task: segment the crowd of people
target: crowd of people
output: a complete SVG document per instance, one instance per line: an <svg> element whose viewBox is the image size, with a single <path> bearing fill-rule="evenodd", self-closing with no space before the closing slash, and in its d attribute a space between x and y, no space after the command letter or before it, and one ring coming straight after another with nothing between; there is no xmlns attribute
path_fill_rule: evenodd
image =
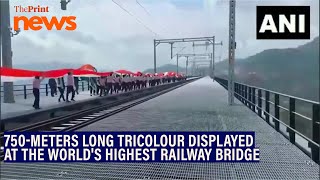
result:
<svg viewBox="0 0 320 180"><path fill-rule="evenodd" d="M121 74L113 73L108 76L94 77L86 78L89 84L90 96L106 96L109 94L124 92L160 85L165 83L169 83L184 80L186 80L186 77L180 76L172 76L153 74L155 75L145 74ZM75 101L75 94L79 94L79 84L80 78L73 76L72 72L69 72L66 78L66 83L63 77L54 79L53 77L48 80L48 84L50 88L51 96L53 97L59 93L58 101L61 102L61 100L68 102ZM36 76L33 82L33 93L35 98L33 106L36 109L40 109L39 102L40 104L40 84L43 79L38 76ZM68 99L71 94L71 100ZM65 89L66 91L66 97L65 94Z"/></svg>

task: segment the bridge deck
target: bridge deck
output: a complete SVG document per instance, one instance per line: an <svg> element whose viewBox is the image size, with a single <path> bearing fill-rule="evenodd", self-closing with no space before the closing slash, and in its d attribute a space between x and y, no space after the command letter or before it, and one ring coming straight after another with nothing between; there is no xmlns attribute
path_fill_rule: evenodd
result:
<svg viewBox="0 0 320 180"><path fill-rule="evenodd" d="M26 98L25 100L23 96L15 96L15 103L5 103L1 102L1 118L4 119L6 118L19 116L39 111L40 110L36 110L32 107L34 100L34 99L33 95L29 95L27 99ZM46 94L41 94L40 99L40 104L41 110L47 110L52 108L64 106L69 104L61 100L61 102L58 102L59 94L59 93L53 97L49 96L44 95ZM76 93L75 97L75 100L80 101L82 101L90 99L97 97L98 96L90 96L90 95L89 91L79 91L79 92L78 96ZM69 99L70 101L71 94L69 95ZM65 91L65 95L66 97L66 93Z"/></svg>
<svg viewBox="0 0 320 180"><path fill-rule="evenodd" d="M139 105L120 113L85 127L80 131L124 131L128 130L135 131L211 131L256 131L256 144L260 149L260 157L261 161L258 163L132 163L128 164L120 163L101 163L97 164L87 163L61 164L49 164L45 163L37 164L2 164L1 169L1 178L14 178L23 177L29 179L29 177L60 179L74 178L99 179L109 179L113 178L128 179L212 179L319 179L319 166L316 164L306 155L246 107L236 100L237 105L230 107L227 103L227 91L219 85L208 78L204 78Z"/></svg>

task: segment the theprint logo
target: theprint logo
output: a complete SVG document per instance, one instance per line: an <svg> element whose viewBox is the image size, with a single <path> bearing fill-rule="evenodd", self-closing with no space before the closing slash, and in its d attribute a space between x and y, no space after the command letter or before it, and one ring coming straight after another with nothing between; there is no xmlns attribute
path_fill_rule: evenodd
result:
<svg viewBox="0 0 320 180"><path fill-rule="evenodd" d="M14 30L18 30L19 28L25 30L30 30L37 31L45 29L43 30L54 30L52 29L61 30L73 31L77 29L77 25L75 21L76 20L76 16L63 16L60 18L53 16L50 17L41 15L43 16L34 16L30 17L24 16L14 16ZM19 6L14 6L15 11L18 12L22 12L29 13L27 12L45 13L49 12L49 7L47 6L29 6L25 7Z"/></svg>
<svg viewBox="0 0 320 180"><path fill-rule="evenodd" d="M256 31L257 39L310 39L310 6L257 6L256 12L257 16L256 23L257 27Z"/></svg>

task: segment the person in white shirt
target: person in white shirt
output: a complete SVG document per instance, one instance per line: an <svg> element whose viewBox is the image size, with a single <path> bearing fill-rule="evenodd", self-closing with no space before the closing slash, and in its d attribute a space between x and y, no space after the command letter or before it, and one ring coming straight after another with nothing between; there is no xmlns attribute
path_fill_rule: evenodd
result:
<svg viewBox="0 0 320 180"><path fill-rule="evenodd" d="M135 76L134 80L135 84L135 89L140 89L140 75L136 75L138 76Z"/></svg>
<svg viewBox="0 0 320 180"><path fill-rule="evenodd" d="M130 80L131 78L131 90L135 90L136 86L136 76L135 75L131 75Z"/></svg>
<svg viewBox="0 0 320 180"><path fill-rule="evenodd" d="M143 75L140 75L139 77L139 81L140 89L142 89L144 85L144 82Z"/></svg>
<svg viewBox="0 0 320 180"><path fill-rule="evenodd" d="M142 89L144 85L144 78L142 74L139 76L139 88Z"/></svg>
<svg viewBox="0 0 320 180"><path fill-rule="evenodd" d="M143 87L146 88L147 84L147 76L145 74L142 78L143 80Z"/></svg>
<svg viewBox="0 0 320 180"><path fill-rule="evenodd" d="M136 86L136 75L131 75L130 78L131 86L131 90L135 90Z"/></svg>
<svg viewBox="0 0 320 180"><path fill-rule="evenodd" d="M156 86L157 76L156 74L154 77L153 75L153 86Z"/></svg>
<svg viewBox="0 0 320 180"><path fill-rule="evenodd" d="M106 78L102 76L101 76L99 80L100 86L100 97L103 95L107 95L105 94L106 90L105 92L106 88Z"/></svg>
<svg viewBox="0 0 320 180"><path fill-rule="evenodd" d="M119 89L119 91L122 90L122 87L121 87L123 79L123 76L119 75L118 75Z"/></svg>
<svg viewBox="0 0 320 180"><path fill-rule="evenodd" d="M162 83L163 85L166 81L166 79L164 75L160 78L162 79Z"/></svg>
<svg viewBox="0 0 320 180"><path fill-rule="evenodd" d="M111 90L113 94L113 92L116 93L116 88L115 90L116 86L115 88L116 84L115 86L116 82L116 75L114 74L112 74L112 89Z"/></svg>
<svg viewBox="0 0 320 180"><path fill-rule="evenodd" d="M149 87L151 87L152 83L152 76L150 75L149 74L148 79Z"/></svg>
<svg viewBox="0 0 320 180"><path fill-rule="evenodd" d="M122 90L122 92L127 92L128 88L127 87L127 79L128 79L127 75L123 75L122 80L121 86Z"/></svg>
<svg viewBox="0 0 320 180"><path fill-rule="evenodd" d="M141 87L141 75L137 75L135 80L136 84L136 89L140 89Z"/></svg>
<svg viewBox="0 0 320 180"><path fill-rule="evenodd" d="M134 90L135 88L135 79L136 79L135 75L131 75L130 78L130 84L131 82L130 90Z"/></svg>
<svg viewBox="0 0 320 180"><path fill-rule="evenodd" d="M156 85L159 85L159 82L160 78L158 74L156 77L156 83L155 81Z"/></svg>
<svg viewBox="0 0 320 180"><path fill-rule="evenodd" d="M163 78L163 84L167 83L167 75L164 75Z"/></svg>
<svg viewBox="0 0 320 180"><path fill-rule="evenodd" d="M33 81L33 93L35 98L33 106L36 109L40 109L40 104L39 106L40 100L40 87L41 81L45 78L43 77L42 76L41 80L39 76L35 76L35 79Z"/></svg>
<svg viewBox="0 0 320 180"><path fill-rule="evenodd" d="M112 89L111 90L113 94L113 92L116 93L116 86L115 88L116 84L116 75L114 72L112 75Z"/></svg>
<svg viewBox="0 0 320 180"><path fill-rule="evenodd" d="M130 75L127 75L125 79L126 79L126 86L128 91L130 91L131 85L131 79Z"/></svg>
<svg viewBox="0 0 320 180"><path fill-rule="evenodd" d="M127 80L127 86L129 91L133 90L132 89L132 81L133 77L132 79L131 75L128 75Z"/></svg>
<svg viewBox="0 0 320 180"><path fill-rule="evenodd" d="M160 85L161 83L161 76L159 75L158 74L157 85Z"/></svg>
<svg viewBox="0 0 320 180"><path fill-rule="evenodd" d="M171 78L173 78L173 82L176 82L176 75Z"/></svg>
<svg viewBox="0 0 320 180"><path fill-rule="evenodd" d="M152 78L152 86L155 86L156 85L156 81L157 77L155 74Z"/></svg>
<svg viewBox="0 0 320 180"><path fill-rule="evenodd" d="M115 75L114 80L114 89L115 93L119 93L120 87L120 76L119 75Z"/></svg>
<svg viewBox="0 0 320 180"><path fill-rule="evenodd" d="M137 75L136 84L137 89L141 89L142 80L141 82L142 78L141 80L142 75L139 75L138 77Z"/></svg>
<svg viewBox="0 0 320 180"><path fill-rule="evenodd" d="M125 92L128 91L128 87L129 89L128 84L128 75L124 75L123 77L124 87Z"/></svg>
<svg viewBox="0 0 320 180"><path fill-rule="evenodd" d="M106 93L108 94L112 94L113 88L113 77L114 76L110 75L106 77Z"/></svg>

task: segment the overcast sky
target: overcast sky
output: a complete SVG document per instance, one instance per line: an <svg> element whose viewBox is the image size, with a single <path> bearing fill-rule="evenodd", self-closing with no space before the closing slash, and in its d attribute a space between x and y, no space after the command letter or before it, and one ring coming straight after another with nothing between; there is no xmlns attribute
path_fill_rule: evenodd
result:
<svg viewBox="0 0 320 180"><path fill-rule="evenodd" d="M36 15L31 13L15 13L13 6L20 5L36 5L49 6L49 13L35 13L39 15L56 16L76 15L77 30L73 31L23 31L12 39L12 45L14 53L13 59L14 64L57 61L84 64L89 63L100 69L115 70L122 68L135 71L153 67L153 39L168 38L215 36L217 41L223 41L223 47L216 46L216 61L220 55L223 59L228 57L228 17L228 0L139 0L142 7L133 0L114 0L133 15L131 16L110 0L72 0L67 11L60 10L60 0L10 0L11 16L23 15L27 16ZM272 41L268 40L256 40L256 5L311 5L311 39L319 35L319 0L238 0L236 11L236 39L237 43L236 58L243 58L253 55L265 49L295 47L309 41L303 40ZM170 45L162 44L157 47L157 66L176 62L170 59ZM192 48L191 44L176 44L175 51L179 51L181 47L187 47L180 53L203 53L207 51L205 47ZM184 65L184 61L180 60L180 66ZM141 23L137 22L136 17Z"/></svg>

